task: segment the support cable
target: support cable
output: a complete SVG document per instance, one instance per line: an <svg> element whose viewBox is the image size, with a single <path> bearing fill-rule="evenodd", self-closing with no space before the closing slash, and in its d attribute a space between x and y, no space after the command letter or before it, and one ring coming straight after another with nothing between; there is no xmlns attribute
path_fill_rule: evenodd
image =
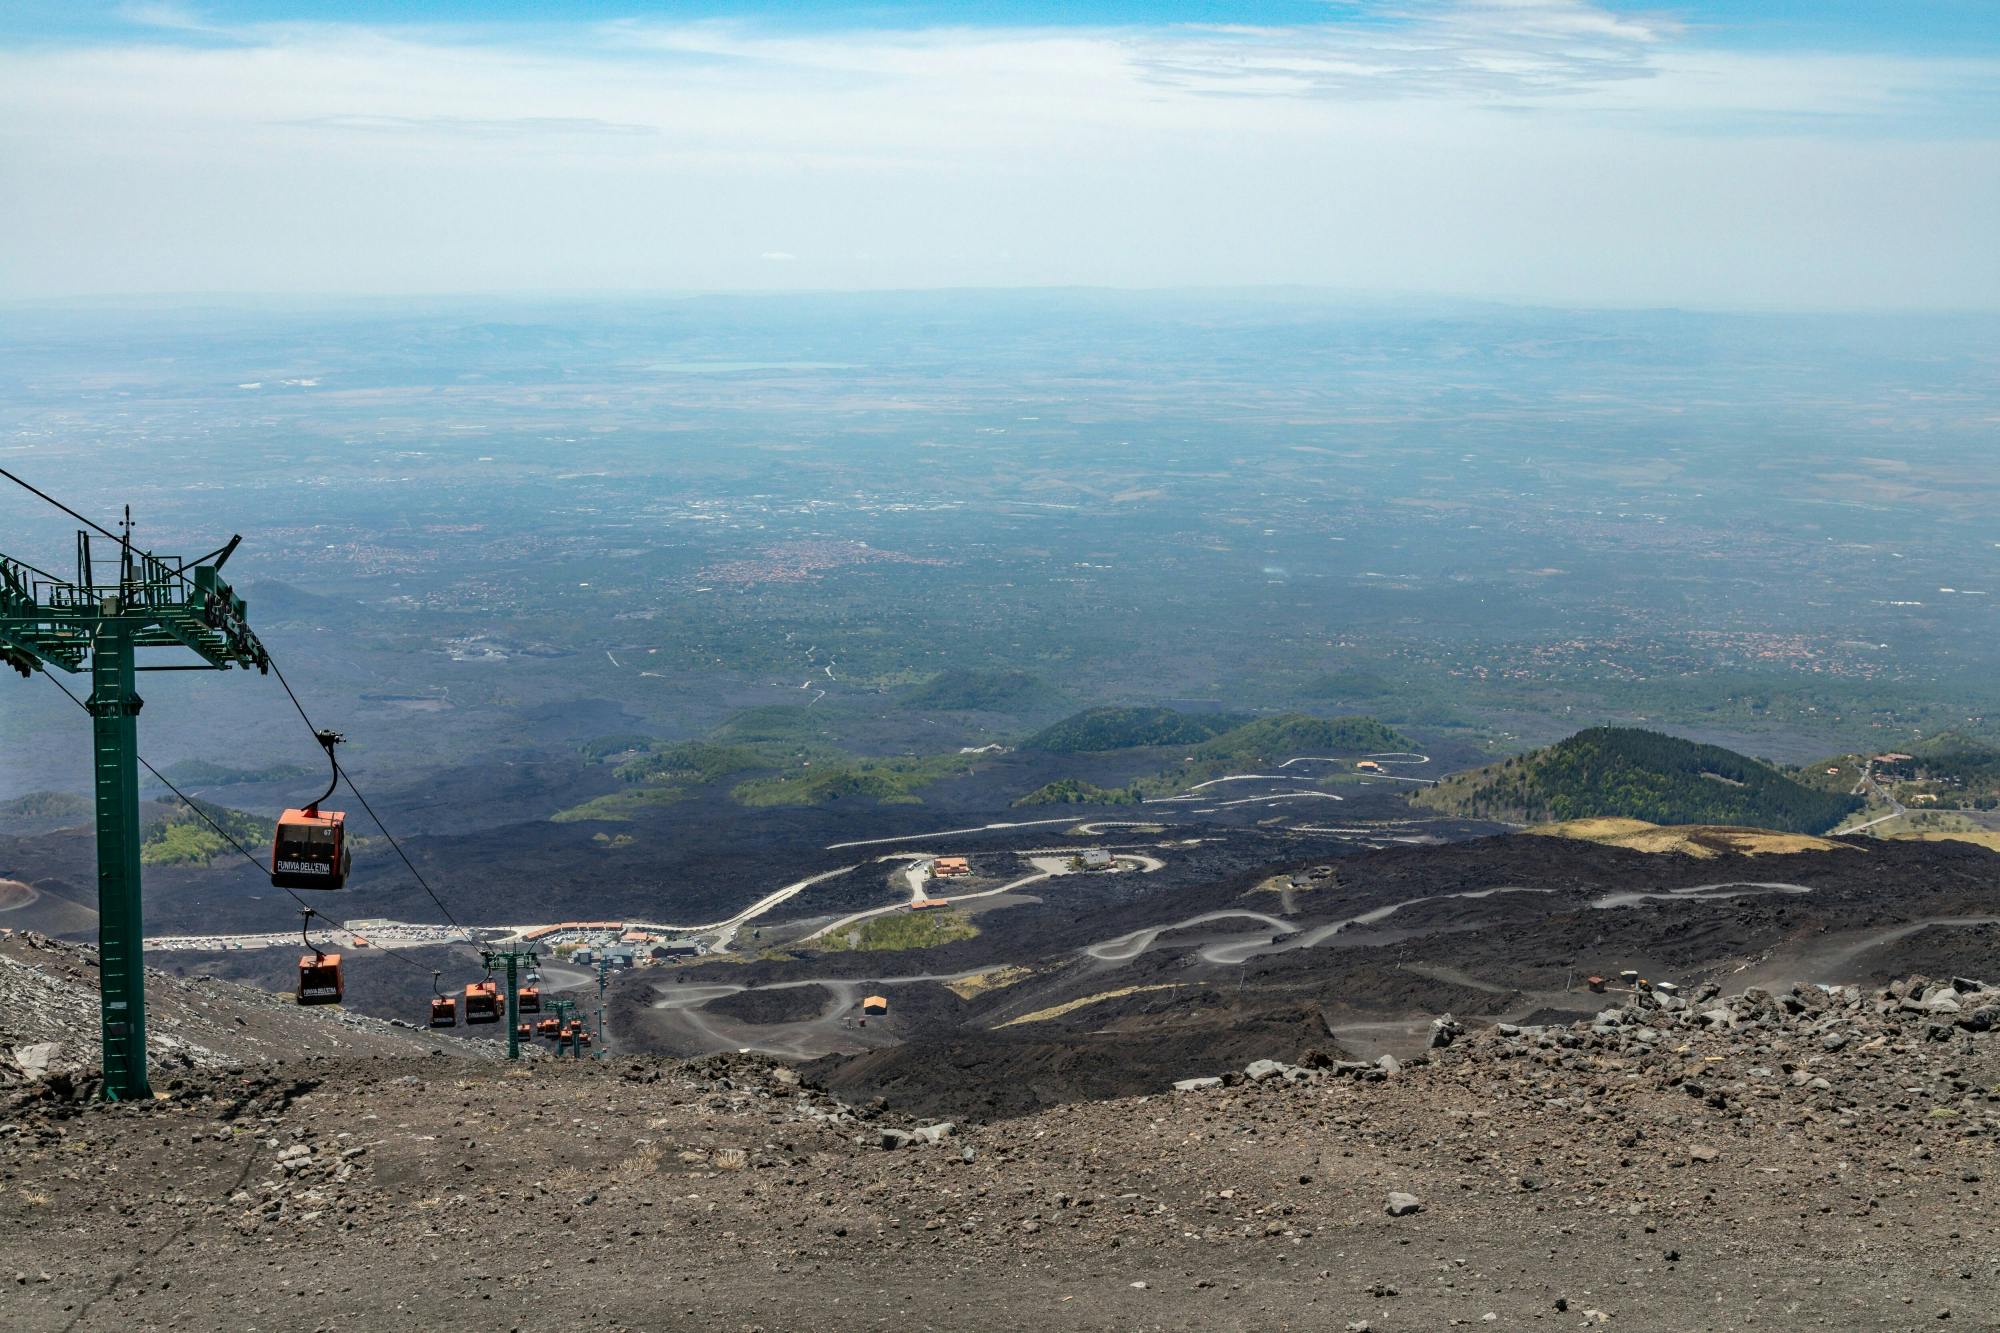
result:
<svg viewBox="0 0 2000 1333"><path fill-rule="evenodd" d="M431 886L353 780L346 767L336 765L340 780L344 782L419 885L450 923L461 930L470 930L458 920ZM271 669L307 728L313 733L317 743L321 732L308 714L274 658Z"/></svg>

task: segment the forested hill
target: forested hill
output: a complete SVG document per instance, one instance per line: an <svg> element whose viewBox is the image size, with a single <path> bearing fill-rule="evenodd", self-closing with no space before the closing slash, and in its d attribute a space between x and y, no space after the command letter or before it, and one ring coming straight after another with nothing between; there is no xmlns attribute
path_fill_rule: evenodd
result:
<svg viewBox="0 0 2000 1333"><path fill-rule="evenodd" d="M1105 707L1095 707L1062 719L1025 740L1022 748L1057 753L1092 753L1139 747L1198 744L1249 721L1246 716L1225 714L1189 714L1165 707Z"/></svg>
<svg viewBox="0 0 2000 1333"><path fill-rule="evenodd" d="M1593 728L1543 749L1449 778L1414 797L1419 804L1458 815L1531 823L1598 817L1628 817L1660 824L1730 824L1804 833L1825 833L1862 805L1858 797L1809 789L1763 763L1726 749L1639 729Z"/></svg>

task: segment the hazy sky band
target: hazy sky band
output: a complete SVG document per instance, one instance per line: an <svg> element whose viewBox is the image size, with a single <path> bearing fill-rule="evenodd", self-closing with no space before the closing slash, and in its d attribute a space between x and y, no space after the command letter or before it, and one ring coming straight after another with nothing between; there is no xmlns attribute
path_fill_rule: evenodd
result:
<svg viewBox="0 0 2000 1333"><path fill-rule="evenodd" d="M0 29L0 177L15 204L0 212L0 296L174 292L387 293L1049 285L1314 285L1375 292L1444 292L1542 301L1826 308L2000 307L2000 262L1990 241L2000 193L2000 19L1987 6L1731 3L1643 6L1570 0L1400 0L1396 3L1083 5L1055 6L912 5L857 8L566 5L559 25L518 4L288 5L13 6Z"/></svg>

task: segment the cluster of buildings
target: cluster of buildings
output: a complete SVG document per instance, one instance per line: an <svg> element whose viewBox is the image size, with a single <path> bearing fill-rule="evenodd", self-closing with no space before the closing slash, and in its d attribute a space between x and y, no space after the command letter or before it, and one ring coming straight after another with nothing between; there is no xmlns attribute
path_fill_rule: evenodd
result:
<svg viewBox="0 0 2000 1333"><path fill-rule="evenodd" d="M575 963L586 965L604 964L613 969L640 967L677 962L705 954L706 946L694 940L671 940L647 931L628 928L625 922L577 921L535 927L522 933L522 941L540 946Z"/></svg>

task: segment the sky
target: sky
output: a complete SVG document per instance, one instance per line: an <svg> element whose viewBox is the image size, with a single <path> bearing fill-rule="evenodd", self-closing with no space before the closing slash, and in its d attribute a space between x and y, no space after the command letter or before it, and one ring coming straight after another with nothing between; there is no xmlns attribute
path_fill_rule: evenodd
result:
<svg viewBox="0 0 2000 1333"><path fill-rule="evenodd" d="M1140 288L1305 286L1376 295L1446 295L1554 304L1815 310L2000 308L2000 0L1687 0L1102 0L851 4L487 0L13 0L0 6L0 300L189 294L359 295L596 293L1093 285Z"/></svg>

